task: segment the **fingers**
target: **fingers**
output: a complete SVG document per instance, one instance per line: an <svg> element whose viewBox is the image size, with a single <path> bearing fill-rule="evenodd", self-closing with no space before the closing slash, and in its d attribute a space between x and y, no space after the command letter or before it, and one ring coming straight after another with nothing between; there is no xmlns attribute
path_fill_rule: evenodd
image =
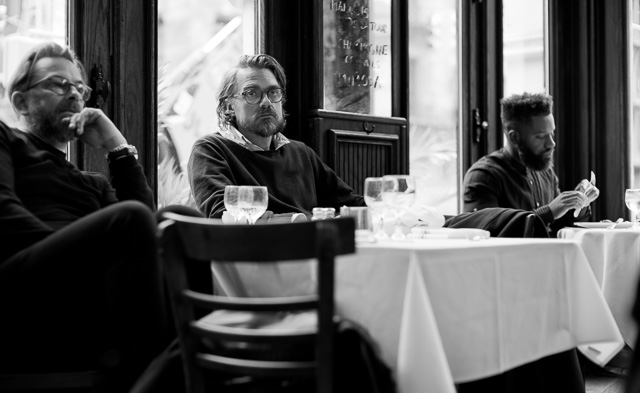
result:
<svg viewBox="0 0 640 393"><path fill-rule="evenodd" d="M84 108L81 112L73 114L69 119L69 129L76 129L76 135L79 136L83 134L85 130L85 126L90 124L97 120L100 116L102 112L93 108Z"/></svg>

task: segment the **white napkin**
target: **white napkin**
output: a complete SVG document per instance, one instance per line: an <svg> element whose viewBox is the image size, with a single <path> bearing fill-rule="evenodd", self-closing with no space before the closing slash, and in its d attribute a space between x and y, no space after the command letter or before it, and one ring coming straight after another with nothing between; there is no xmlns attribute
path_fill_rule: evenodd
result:
<svg viewBox="0 0 640 393"><path fill-rule="evenodd" d="M444 215L440 214L436 209L430 206L419 204L415 204L402 213L401 220L404 225L410 228L418 226L425 226L431 228L442 228L445 221Z"/></svg>
<svg viewBox="0 0 640 393"><path fill-rule="evenodd" d="M266 223L270 224L279 223L285 223L302 222L307 221L306 216L302 213L290 213L274 214L270 211L266 211L260 218L257 222L257 224L262 224ZM225 224L234 224L235 222L234 218L228 211L224 211L222 217L222 222ZM238 224L248 224L247 218L243 217L239 220Z"/></svg>
<svg viewBox="0 0 640 393"><path fill-rule="evenodd" d="M474 228L438 228L434 229L425 227L415 227L411 229L411 233L407 235L408 238L415 239L441 239L445 238L452 239L469 239L473 240L486 239L490 237L490 232L485 230Z"/></svg>

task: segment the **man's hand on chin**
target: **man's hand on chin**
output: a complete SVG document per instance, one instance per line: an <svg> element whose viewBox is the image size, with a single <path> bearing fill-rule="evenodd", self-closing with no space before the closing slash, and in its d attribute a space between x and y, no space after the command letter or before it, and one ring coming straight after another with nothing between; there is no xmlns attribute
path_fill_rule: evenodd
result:
<svg viewBox="0 0 640 393"><path fill-rule="evenodd" d="M104 113L102 110L94 108L84 108L79 112L72 115L69 119L69 128L76 131L76 137L91 146L110 150L119 145L127 143L125 138L113 123Z"/></svg>

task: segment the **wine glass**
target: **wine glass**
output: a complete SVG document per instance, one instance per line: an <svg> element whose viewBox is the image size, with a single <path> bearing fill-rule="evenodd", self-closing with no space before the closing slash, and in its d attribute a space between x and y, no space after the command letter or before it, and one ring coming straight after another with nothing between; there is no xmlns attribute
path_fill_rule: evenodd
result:
<svg viewBox="0 0 640 393"><path fill-rule="evenodd" d="M238 223L242 215L242 213L238 205L238 194L240 186L233 185L225 186L224 195L224 201L225 209L231 214L234 219L235 224L239 224Z"/></svg>
<svg viewBox="0 0 640 393"><path fill-rule="evenodd" d="M373 224L374 237L379 240L385 240L389 237L384 230L384 220L383 222L385 202L382 199L382 183L383 181L381 177L369 177L365 179L364 188L364 197L366 205L371 209L371 216Z"/></svg>
<svg viewBox="0 0 640 393"><path fill-rule="evenodd" d="M240 186L238 192L238 207L247 218L250 225L254 225L258 218L264 214L267 208L268 202L268 196L267 187L261 186Z"/></svg>
<svg viewBox="0 0 640 393"><path fill-rule="evenodd" d="M391 237L394 240L405 240L406 236L402 230L401 225L401 217L403 212L415 202L415 179L409 175L388 175L383 177L382 190L382 199L387 207L394 212L395 218L395 227L394 232Z"/></svg>
<svg viewBox="0 0 640 393"><path fill-rule="evenodd" d="M638 214L640 211L640 189L627 189L625 193L625 202L626 206L630 209L633 214L633 224L629 229L636 230L640 230L640 226L638 222L638 218L639 218Z"/></svg>

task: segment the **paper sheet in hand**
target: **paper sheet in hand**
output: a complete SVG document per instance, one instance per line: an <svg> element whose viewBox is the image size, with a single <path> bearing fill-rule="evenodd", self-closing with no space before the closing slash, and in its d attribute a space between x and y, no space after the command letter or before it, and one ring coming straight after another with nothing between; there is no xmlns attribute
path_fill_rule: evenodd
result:
<svg viewBox="0 0 640 393"><path fill-rule="evenodd" d="M596 179L594 171L590 171L590 179L588 183L584 180L581 183L582 188L582 192L586 193L589 188L595 187ZM577 218L581 210L583 208L586 206L586 205L579 209L576 209L574 213L574 218Z"/></svg>

